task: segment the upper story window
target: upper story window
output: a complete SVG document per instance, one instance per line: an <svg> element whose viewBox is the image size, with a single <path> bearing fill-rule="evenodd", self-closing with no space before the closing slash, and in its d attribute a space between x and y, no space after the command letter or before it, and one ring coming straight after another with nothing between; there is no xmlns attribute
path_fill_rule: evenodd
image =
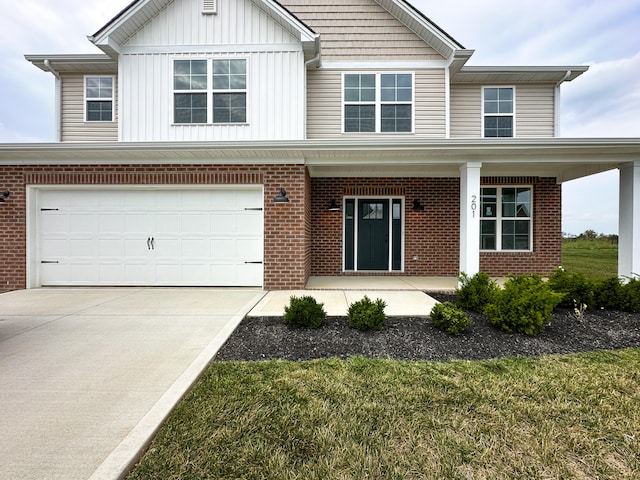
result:
<svg viewBox="0 0 640 480"><path fill-rule="evenodd" d="M232 59L210 60L202 59L198 60L174 60L174 122L178 124L211 124L246 123L246 97L247 83L246 60L242 59Z"/></svg>
<svg viewBox="0 0 640 480"><path fill-rule="evenodd" d="M532 234L532 187L482 187L481 192L481 227L480 246L481 250L498 251L530 251Z"/></svg>
<svg viewBox="0 0 640 480"><path fill-rule="evenodd" d="M343 102L344 106L344 132L348 133L355 132L366 133L413 132L413 73L355 73L353 74L344 74L343 84L344 88Z"/></svg>
<svg viewBox="0 0 640 480"><path fill-rule="evenodd" d="M485 87L483 90L483 129L485 138L508 137L514 137L515 98L515 92L513 87Z"/></svg>
<svg viewBox="0 0 640 480"><path fill-rule="evenodd" d="M114 76L85 76L85 119L89 122L108 122L113 121L114 89Z"/></svg>
<svg viewBox="0 0 640 480"><path fill-rule="evenodd" d="M213 123L246 123L246 60L213 60Z"/></svg>

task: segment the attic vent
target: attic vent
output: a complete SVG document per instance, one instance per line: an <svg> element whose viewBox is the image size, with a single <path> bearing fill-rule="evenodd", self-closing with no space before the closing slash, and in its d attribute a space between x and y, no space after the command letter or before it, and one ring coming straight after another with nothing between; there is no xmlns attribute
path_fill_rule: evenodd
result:
<svg viewBox="0 0 640 480"><path fill-rule="evenodd" d="M217 12L217 0L202 0L202 13L205 14L216 14Z"/></svg>

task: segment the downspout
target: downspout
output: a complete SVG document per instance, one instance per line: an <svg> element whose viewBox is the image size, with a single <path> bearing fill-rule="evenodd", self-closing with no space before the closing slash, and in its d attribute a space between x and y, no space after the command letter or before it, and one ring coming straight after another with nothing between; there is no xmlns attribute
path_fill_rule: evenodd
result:
<svg viewBox="0 0 640 480"><path fill-rule="evenodd" d="M44 65L47 69L50 72L54 75L55 79L55 109L56 113L55 128L56 141L61 143L62 139L62 113L61 109L62 103L62 95L61 78L59 72L53 69L48 59L44 59Z"/></svg>
<svg viewBox="0 0 640 480"><path fill-rule="evenodd" d="M316 56L309 60L304 63L303 95L304 95L303 103L304 107L303 130L304 139L307 140L307 118L308 110L307 112L308 105L307 98L308 100L307 83L307 70L311 65L315 63L315 68L320 68L321 64L321 50L320 37L318 34L315 38L315 43L317 52Z"/></svg>
<svg viewBox="0 0 640 480"><path fill-rule="evenodd" d="M559 137L561 132L560 131L560 100L561 102L560 87L562 83L563 83L571 76L572 72L571 70L567 70L565 76L556 84L555 89L555 104L554 127L554 137Z"/></svg>

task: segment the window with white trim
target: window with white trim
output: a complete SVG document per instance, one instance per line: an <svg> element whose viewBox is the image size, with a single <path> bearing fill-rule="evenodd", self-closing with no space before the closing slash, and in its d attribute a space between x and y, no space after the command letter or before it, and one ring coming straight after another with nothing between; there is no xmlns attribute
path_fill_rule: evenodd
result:
<svg viewBox="0 0 640 480"><path fill-rule="evenodd" d="M85 76L85 120L88 122L109 122L113 121L114 89L114 76Z"/></svg>
<svg viewBox="0 0 640 480"><path fill-rule="evenodd" d="M413 73L345 73L343 79L343 114L344 118L343 129L345 133L411 133L413 129L413 119L414 115L413 96Z"/></svg>
<svg viewBox="0 0 640 480"><path fill-rule="evenodd" d="M514 137L515 113L515 89L512 87L483 87L483 134L485 138Z"/></svg>
<svg viewBox="0 0 640 480"><path fill-rule="evenodd" d="M481 187L480 249L487 251L530 251L532 243L532 187Z"/></svg>
<svg viewBox="0 0 640 480"><path fill-rule="evenodd" d="M222 60L213 60L213 123L246 123L246 61L243 59L224 59Z"/></svg>
<svg viewBox="0 0 640 480"><path fill-rule="evenodd" d="M247 87L246 59L198 59L196 60L174 60L174 124L217 124L246 123Z"/></svg>

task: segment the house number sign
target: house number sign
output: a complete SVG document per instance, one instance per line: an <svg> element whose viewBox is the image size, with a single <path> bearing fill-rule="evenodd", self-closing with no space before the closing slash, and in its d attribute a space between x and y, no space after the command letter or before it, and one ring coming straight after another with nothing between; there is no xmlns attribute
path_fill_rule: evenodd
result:
<svg viewBox="0 0 640 480"><path fill-rule="evenodd" d="M477 197L476 195L472 195L471 198L471 209L473 218L475 218L477 207Z"/></svg>

